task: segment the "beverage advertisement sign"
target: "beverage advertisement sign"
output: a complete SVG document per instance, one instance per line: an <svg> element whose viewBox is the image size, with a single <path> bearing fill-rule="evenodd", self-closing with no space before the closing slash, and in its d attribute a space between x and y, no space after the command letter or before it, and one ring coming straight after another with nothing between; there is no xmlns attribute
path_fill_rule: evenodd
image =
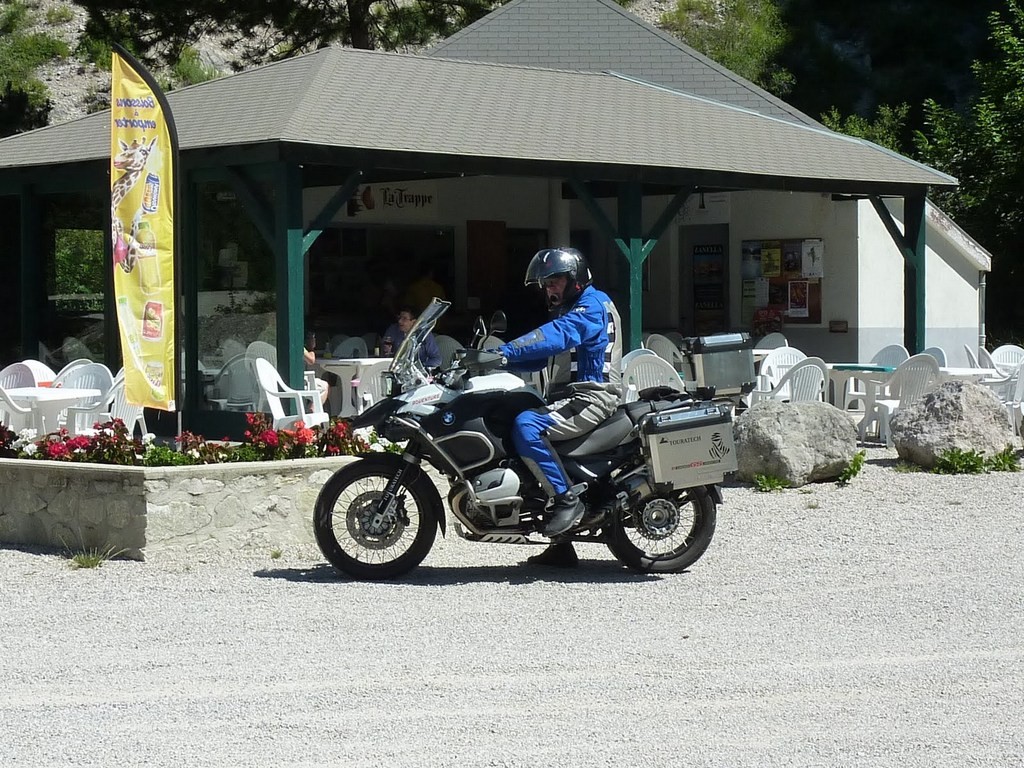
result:
<svg viewBox="0 0 1024 768"><path fill-rule="evenodd" d="M147 71L126 53L114 51L112 59L111 128L111 238L113 253L115 298L125 374L126 396L131 404L174 411L177 377L175 365L175 245L173 177L177 135L161 91Z"/></svg>

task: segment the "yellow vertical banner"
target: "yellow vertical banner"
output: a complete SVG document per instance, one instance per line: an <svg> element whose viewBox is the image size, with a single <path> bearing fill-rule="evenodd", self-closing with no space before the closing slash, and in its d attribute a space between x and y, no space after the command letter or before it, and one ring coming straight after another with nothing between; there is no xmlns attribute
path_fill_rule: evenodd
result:
<svg viewBox="0 0 1024 768"><path fill-rule="evenodd" d="M115 300L125 374L126 394L129 403L170 411L176 410L175 258L174 193L174 172L177 142L173 121L162 93L152 77L127 54L115 52L112 58L111 126L111 238L113 251Z"/></svg>

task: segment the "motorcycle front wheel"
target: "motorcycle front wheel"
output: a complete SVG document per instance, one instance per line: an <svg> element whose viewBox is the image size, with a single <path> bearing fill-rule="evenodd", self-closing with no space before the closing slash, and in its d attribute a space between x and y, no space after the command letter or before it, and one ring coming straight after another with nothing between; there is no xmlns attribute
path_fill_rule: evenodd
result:
<svg viewBox="0 0 1024 768"><path fill-rule="evenodd" d="M418 466L406 468L407 478L397 489L393 504L382 507L381 500L388 482L407 466L396 454L380 454L363 458L338 470L325 484L318 495L314 512L314 534L320 550L337 570L360 580L379 580L397 577L418 566L430 550L435 539L439 514L443 514L441 498L424 470Z"/></svg>
<svg viewBox="0 0 1024 768"><path fill-rule="evenodd" d="M716 503L704 486L684 490L669 497L657 497L649 498L616 516L606 529L607 546L616 558L630 569L641 572L676 573L683 571L701 557L711 542L716 526Z"/></svg>

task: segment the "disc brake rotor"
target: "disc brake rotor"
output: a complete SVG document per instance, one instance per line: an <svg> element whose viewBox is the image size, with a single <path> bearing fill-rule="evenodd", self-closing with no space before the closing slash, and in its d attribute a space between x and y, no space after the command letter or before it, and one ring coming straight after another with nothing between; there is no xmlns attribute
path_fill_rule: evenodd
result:
<svg viewBox="0 0 1024 768"><path fill-rule="evenodd" d="M349 504L346 516L346 525L349 536L367 549L385 549L394 545L402 535L406 527L407 518L402 497L396 498L392 512L379 514L380 501L383 495L382 491L375 490L361 493Z"/></svg>
<svg viewBox="0 0 1024 768"><path fill-rule="evenodd" d="M638 529L647 539L658 540L671 536L679 526L680 518L679 507L669 499L657 498L649 501L639 510L634 515Z"/></svg>

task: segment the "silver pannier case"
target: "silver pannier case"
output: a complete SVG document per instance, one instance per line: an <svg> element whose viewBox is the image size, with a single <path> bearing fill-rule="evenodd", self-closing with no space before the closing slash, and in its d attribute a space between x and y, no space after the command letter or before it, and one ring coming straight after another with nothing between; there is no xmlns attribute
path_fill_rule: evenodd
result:
<svg viewBox="0 0 1024 768"><path fill-rule="evenodd" d="M642 424L641 433L655 483L672 483L677 489L720 483L726 474L737 471L737 462L733 434L732 405L704 404L692 407L655 413Z"/></svg>
<svg viewBox="0 0 1024 768"><path fill-rule="evenodd" d="M756 381L753 354L753 343L748 333L725 333L707 336L684 338L683 351L687 364L684 378L694 383L695 389L714 388L714 396L727 396L745 394L752 390Z"/></svg>

